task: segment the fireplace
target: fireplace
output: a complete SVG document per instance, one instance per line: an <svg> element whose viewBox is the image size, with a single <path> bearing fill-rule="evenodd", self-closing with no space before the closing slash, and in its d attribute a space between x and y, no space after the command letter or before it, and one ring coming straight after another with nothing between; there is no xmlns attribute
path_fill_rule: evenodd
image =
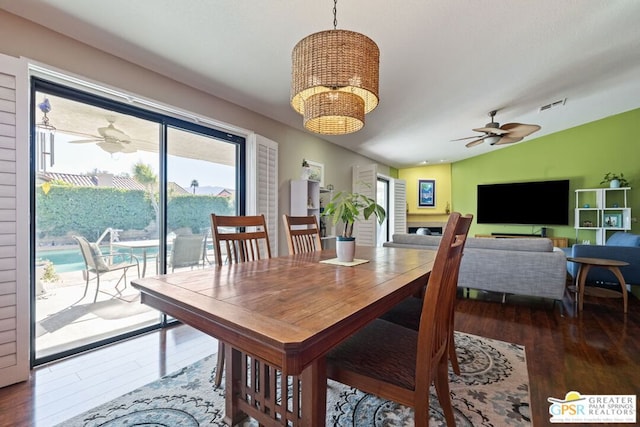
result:
<svg viewBox="0 0 640 427"><path fill-rule="evenodd" d="M417 230L420 228L425 228L429 230L430 234L437 235L441 235L442 233L443 227L438 226L438 227L431 226L427 227L421 227L411 226L409 227L408 228L408 233L411 234L416 234Z"/></svg>

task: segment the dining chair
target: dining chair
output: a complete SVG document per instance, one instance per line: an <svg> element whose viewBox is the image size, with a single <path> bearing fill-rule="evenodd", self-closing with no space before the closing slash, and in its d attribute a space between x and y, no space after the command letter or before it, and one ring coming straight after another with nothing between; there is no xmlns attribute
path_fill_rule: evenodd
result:
<svg viewBox="0 0 640 427"><path fill-rule="evenodd" d="M429 278L421 310L419 331L400 326L382 319L377 319L330 351L326 356L327 377L342 383L413 408L415 413L415 427L427 427L429 423L429 390L431 383L435 383L436 393L444 414L447 425L456 425L449 393L448 372L448 348L450 344L451 315L457 287L456 280L462 253L472 218L454 211L449 217Z"/></svg>
<svg viewBox="0 0 640 427"><path fill-rule="evenodd" d="M416 297L415 296L406 299L394 307L382 316L380 318L417 331L419 329L421 312L423 303L423 297ZM454 334L455 304L455 298L451 307L451 320L449 354L449 358L453 370L456 375L460 375L461 373L455 347ZM457 287L459 268L455 273L455 282ZM463 256L461 251L460 256Z"/></svg>
<svg viewBox="0 0 640 427"><path fill-rule="evenodd" d="M271 258L270 244L264 215L246 216L223 216L211 214L211 225L213 245L217 264L221 266L226 263L230 264L253 261L266 258ZM225 346L223 342L218 340L218 348L217 369L214 381L216 386L220 386L224 367L224 360ZM225 253L223 258L223 248Z"/></svg>
<svg viewBox="0 0 640 427"><path fill-rule="evenodd" d="M315 215L303 216L291 216L283 213L283 221L287 238L287 242L290 255L299 253L316 251L322 249L319 226Z"/></svg>
<svg viewBox="0 0 640 427"><path fill-rule="evenodd" d="M140 268L138 259L133 254L103 254L97 244L89 242L84 236L75 235L71 237L77 241L81 251L85 265L84 276L86 281L84 293L81 299L85 297L87 293L90 279L90 273L95 274L96 278L96 289L94 297L94 302L96 302L100 286L100 281L101 275L116 271L123 272L115 286L118 291L118 286L124 279L124 288L126 288L127 282L126 273L130 268L137 267L138 279L140 276ZM119 258L122 261L116 262Z"/></svg>

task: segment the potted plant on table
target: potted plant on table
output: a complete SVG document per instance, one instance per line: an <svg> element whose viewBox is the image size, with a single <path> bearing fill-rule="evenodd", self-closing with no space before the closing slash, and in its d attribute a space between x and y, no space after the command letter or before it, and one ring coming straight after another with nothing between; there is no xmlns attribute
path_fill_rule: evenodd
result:
<svg viewBox="0 0 640 427"><path fill-rule="evenodd" d="M386 216L385 209L374 200L360 193L338 192L330 201L325 208L322 214L324 216L330 217L334 224L343 223L343 231L336 236L336 249L338 260L342 262L352 262L355 254L355 237L353 237L353 230L355 222L361 219L368 220L372 214L376 216L379 224L382 224Z"/></svg>
<svg viewBox="0 0 640 427"><path fill-rule="evenodd" d="M617 174L609 172L604 175L603 179L599 184L604 184L608 183L611 188L628 187L629 183L627 179L625 179L623 173Z"/></svg>

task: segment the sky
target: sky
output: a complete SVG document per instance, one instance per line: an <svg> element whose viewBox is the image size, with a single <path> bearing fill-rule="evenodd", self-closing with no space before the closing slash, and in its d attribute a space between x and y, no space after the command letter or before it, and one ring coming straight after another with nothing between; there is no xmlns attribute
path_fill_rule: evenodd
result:
<svg viewBox="0 0 640 427"><path fill-rule="evenodd" d="M47 166L47 171L59 173L83 174L97 170L116 174L127 173L132 176L133 166L139 162L149 165L156 174L158 174L158 154L154 153L138 151L134 153L121 153L109 154L94 143L73 144L68 142L79 138L56 132L55 139L54 167ZM205 161L169 156L168 163L168 181L176 183L188 191L193 179L197 180L200 187L213 186L235 189L235 168Z"/></svg>

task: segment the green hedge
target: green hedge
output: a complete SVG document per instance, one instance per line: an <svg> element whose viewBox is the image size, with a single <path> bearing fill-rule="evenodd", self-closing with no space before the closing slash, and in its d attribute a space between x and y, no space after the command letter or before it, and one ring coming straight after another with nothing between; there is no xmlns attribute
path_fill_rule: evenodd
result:
<svg viewBox="0 0 640 427"><path fill-rule="evenodd" d="M155 221L154 210L145 192L140 190L127 190L99 187L100 188L61 186L52 185L46 195L40 187L36 192L36 231L39 239L62 237L68 237L73 234L83 235L91 241L96 241L105 229L110 227L123 230L143 230ZM233 215L235 211L232 201L224 197L183 195L171 197L168 203L168 225L169 231L189 226L195 234L209 227L209 214L213 212L224 215Z"/></svg>
<svg viewBox="0 0 640 427"><path fill-rule="evenodd" d="M210 228L210 214L215 213L221 215L235 215L235 207L231 199L224 197L195 195L179 195L171 198L167 204L167 225L169 230L175 230L181 228L190 228L193 233L200 233Z"/></svg>

